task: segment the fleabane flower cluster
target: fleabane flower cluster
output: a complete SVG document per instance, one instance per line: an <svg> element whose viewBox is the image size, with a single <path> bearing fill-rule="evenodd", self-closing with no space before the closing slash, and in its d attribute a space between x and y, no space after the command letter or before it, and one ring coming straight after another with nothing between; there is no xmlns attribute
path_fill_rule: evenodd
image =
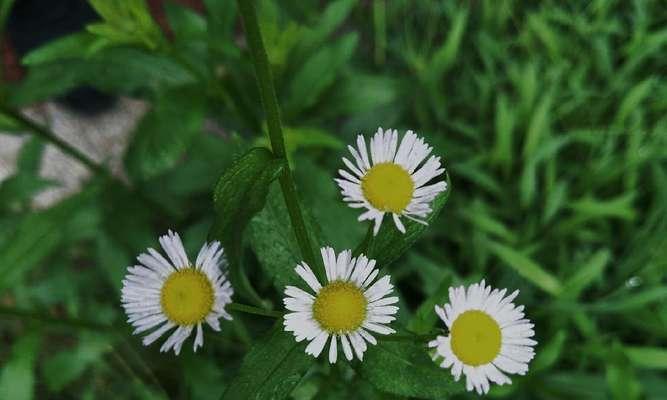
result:
<svg viewBox="0 0 667 400"><path fill-rule="evenodd" d="M355 358L363 362L365 352L383 336L395 333L391 325L400 309L389 274L381 276L376 260L362 254L354 258L350 249L337 253L330 247L322 247L323 279L319 279L306 261L290 267L301 280L300 286L285 286L283 302L287 312L283 317L284 330L292 334L297 342L307 342L305 353L317 358L328 348L326 359L333 364L339 360L339 350L349 362ZM207 324L215 331L220 331L219 318L233 319L226 309L234 292L224 272L226 265L223 248L219 242L204 243L193 264L189 260L178 233L170 231L158 240L167 257L151 248L137 257L138 264L128 268L122 290L122 305L136 334L144 334L143 343L148 346L173 329L159 350L164 352L172 350L178 355L186 339L195 333L193 351L203 345L203 325ZM435 311L449 331L424 344L442 368L450 369L455 381L466 375L466 390L486 394L492 382L499 385L512 383L508 375L525 374L534 355L533 325L525 316L523 306L514 305L518 290L508 295L506 289L493 289L483 281L467 286L449 288L449 303L435 306ZM432 202L448 188L442 177L444 170L438 156L431 155L432 147L410 130L399 141L398 131L379 128L367 146L366 139L359 134L355 147L347 146L354 161L342 158L347 170L339 170L340 178L335 179L349 207L366 209L357 219L373 221L373 233L377 236L385 214L390 213L399 232L407 232L402 217L424 224L433 209Z"/></svg>

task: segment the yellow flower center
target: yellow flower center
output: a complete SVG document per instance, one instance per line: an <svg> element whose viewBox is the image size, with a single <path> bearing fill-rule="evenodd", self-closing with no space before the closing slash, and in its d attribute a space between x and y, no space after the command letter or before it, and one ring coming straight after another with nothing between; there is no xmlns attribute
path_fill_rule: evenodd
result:
<svg viewBox="0 0 667 400"><path fill-rule="evenodd" d="M200 271L191 267L174 272L167 278L161 290L161 303L162 309L170 321L180 325L191 325L202 321L210 312L213 306L214 300L214 295L213 288L210 281L206 275Z"/></svg>
<svg viewBox="0 0 667 400"><path fill-rule="evenodd" d="M388 162L374 165L366 174L362 179L361 186L364 196L377 210L396 213L400 213L407 207L411 200L414 190L414 184L410 175L404 168L397 164Z"/></svg>
<svg viewBox="0 0 667 400"><path fill-rule="evenodd" d="M360 288L350 282L334 281L321 289L316 298L313 305L313 316L323 329L331 333L341 333L352 332L361 326L366 316L367 300Z"/></svg>
<svg viewBox="0 0 667 400"><path fill-rule="evenodd" d="M475 366L483 365L493 361L500 351L501 345L501 329L497 322L485 312L477 310L471 310L463 313L455 320L450 330L451 336L451 347L454 354L466 365Z"/></svg>

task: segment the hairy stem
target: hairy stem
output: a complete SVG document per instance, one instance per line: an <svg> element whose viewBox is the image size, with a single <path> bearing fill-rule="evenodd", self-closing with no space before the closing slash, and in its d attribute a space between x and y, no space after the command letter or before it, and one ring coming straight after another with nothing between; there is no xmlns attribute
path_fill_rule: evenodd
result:
<svg viewBox="0 0 667 400"><path fill-rule="evenodd" d="M236 0L244 23L246 38L252 57L259 87L260 95L267 120L268 131L272 149L276 157L284 159L287 166L288 165L281 123L280 110L278 104L268 57L264 45L258 21L254 0ZM290 168L286 167L279 178L282 191L296 238L305 261L311 265L321 265L316 257L306 227L298 198L293 177ZM322 268L318 268L320 273Z"/></svg>

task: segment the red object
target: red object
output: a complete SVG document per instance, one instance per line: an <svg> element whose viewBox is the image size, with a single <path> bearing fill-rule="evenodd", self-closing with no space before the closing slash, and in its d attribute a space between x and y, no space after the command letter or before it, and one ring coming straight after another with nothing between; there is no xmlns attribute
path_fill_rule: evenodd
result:
<svg viewBox="0 0 667 400"><path fill-rule="evenodd" d="M160 26L167 37L171 39L173 38L173 32L170 27L167 20L164 9L164 0L148 0L148 6L154 19ZM174 0L174 2L190 8L199 13L204 13L205 8L202 0Z"/></svg>
<svg viewBox="0 0 667 400"><path fill-rule="evenodd" d="M2 79L6 81L17 81L21 79L24 73L24 72L19 63L18 57L14 51L8 38L4 38L0 44L0 47L2 55L2 65L0 65L2 68Z"/></svg>

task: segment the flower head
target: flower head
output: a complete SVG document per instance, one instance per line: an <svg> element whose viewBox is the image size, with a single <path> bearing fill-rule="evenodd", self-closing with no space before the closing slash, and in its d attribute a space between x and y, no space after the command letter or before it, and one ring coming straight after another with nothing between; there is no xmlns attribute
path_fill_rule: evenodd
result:
<svg viewBox="0 0 667 400"><path fill-rule="evenodd" d="M137 257L139 265L128 267L128 273L123 281L122 296L122 304L128 316L128 320L135 328L134 334L154 330L143 339L144 345L148 346L168 331L176 328L160 348L161 353L172 349L178 355L184 342L196 328L194 351L203 344L202 323L206 322L213 330L220 331L219 318L232 319L225 310L225 306L230 303L233 290L220 268L225 262L221 245L217 241L203 245L193 266L189 261L179 235L170 231L158 240L170 260L165 259L159 252L151 248Z"/></svg>
<svg viewBox="0 0 667 400"><path fill-rule="evenodd" d="M528 362L535 356L533 347L538 343L530 338L534 336L533 325L529 320L524 318L523 306L515 306L512 302L518 294L518 290L505 297L506 290L493 289L482 280L479 284L470 285L466 290L463 286L449 289L449 303L442 307L436 306L435 311L444 322L449 330L449 336L439 336L429 343L429 347L435 348L437 356L444 358L441 364L442 368L452 368L452 374L458 382L462 373L466 375L466 387L468 391L475 389L479 394L487 393L491 382L501 385L512 382L504 373L524 375L528 370Z"/></svg>
<svg viewBox="0 0 667 400"><path fill-rule="evenodd" d="M374 220L374 234L378 233L385 213L391 213L395 224L398 230L405 233L405 228L400 219L401 216L425 224L423 220L432 210L430 204L438 194L446 190L447 186L445 181L430 182L444 172L440 162L440 157L432 156L426 159L433 149L411 131L407 131L398 146L398 134L396 130L384 130L380 127L370 141L370 160L365 139L361 134L357 138L357 149L350 145L348 148L355 162L342 158L348 170L339 170L340 178L335 179L340 188L346 202L353 208L365 208L367 211L360 215L359 220Z"/></svg>
<svg viewBox="0 0 667 400"><path fill-rule="evenodd" d="M394 290L388 275L375 281L379 271L375 267L375 260L369 259L363 255L353 259L349 250L343 251L337 256L331 247L320 249L326 272L327 283L322 287L309 266L304 262L296 266L295 271L312 290L314 295L294 286L286 286L284 302L286 308L291 312L285 315L284 322L285 330L293 333L298 343L305 339L310 342L306 348L306 353L318 358L330 337L329 356L329 363L335 363L337 359L337 348L339 340L346 359L352 360L354 352L359 360L363 360L363 354L367 348L366 342L376 345L376 340L369 331L379 334L389 334L395 331L384 325L393 321L398 310L393 304L398 302L398 297L386 297Z"/></svg>

